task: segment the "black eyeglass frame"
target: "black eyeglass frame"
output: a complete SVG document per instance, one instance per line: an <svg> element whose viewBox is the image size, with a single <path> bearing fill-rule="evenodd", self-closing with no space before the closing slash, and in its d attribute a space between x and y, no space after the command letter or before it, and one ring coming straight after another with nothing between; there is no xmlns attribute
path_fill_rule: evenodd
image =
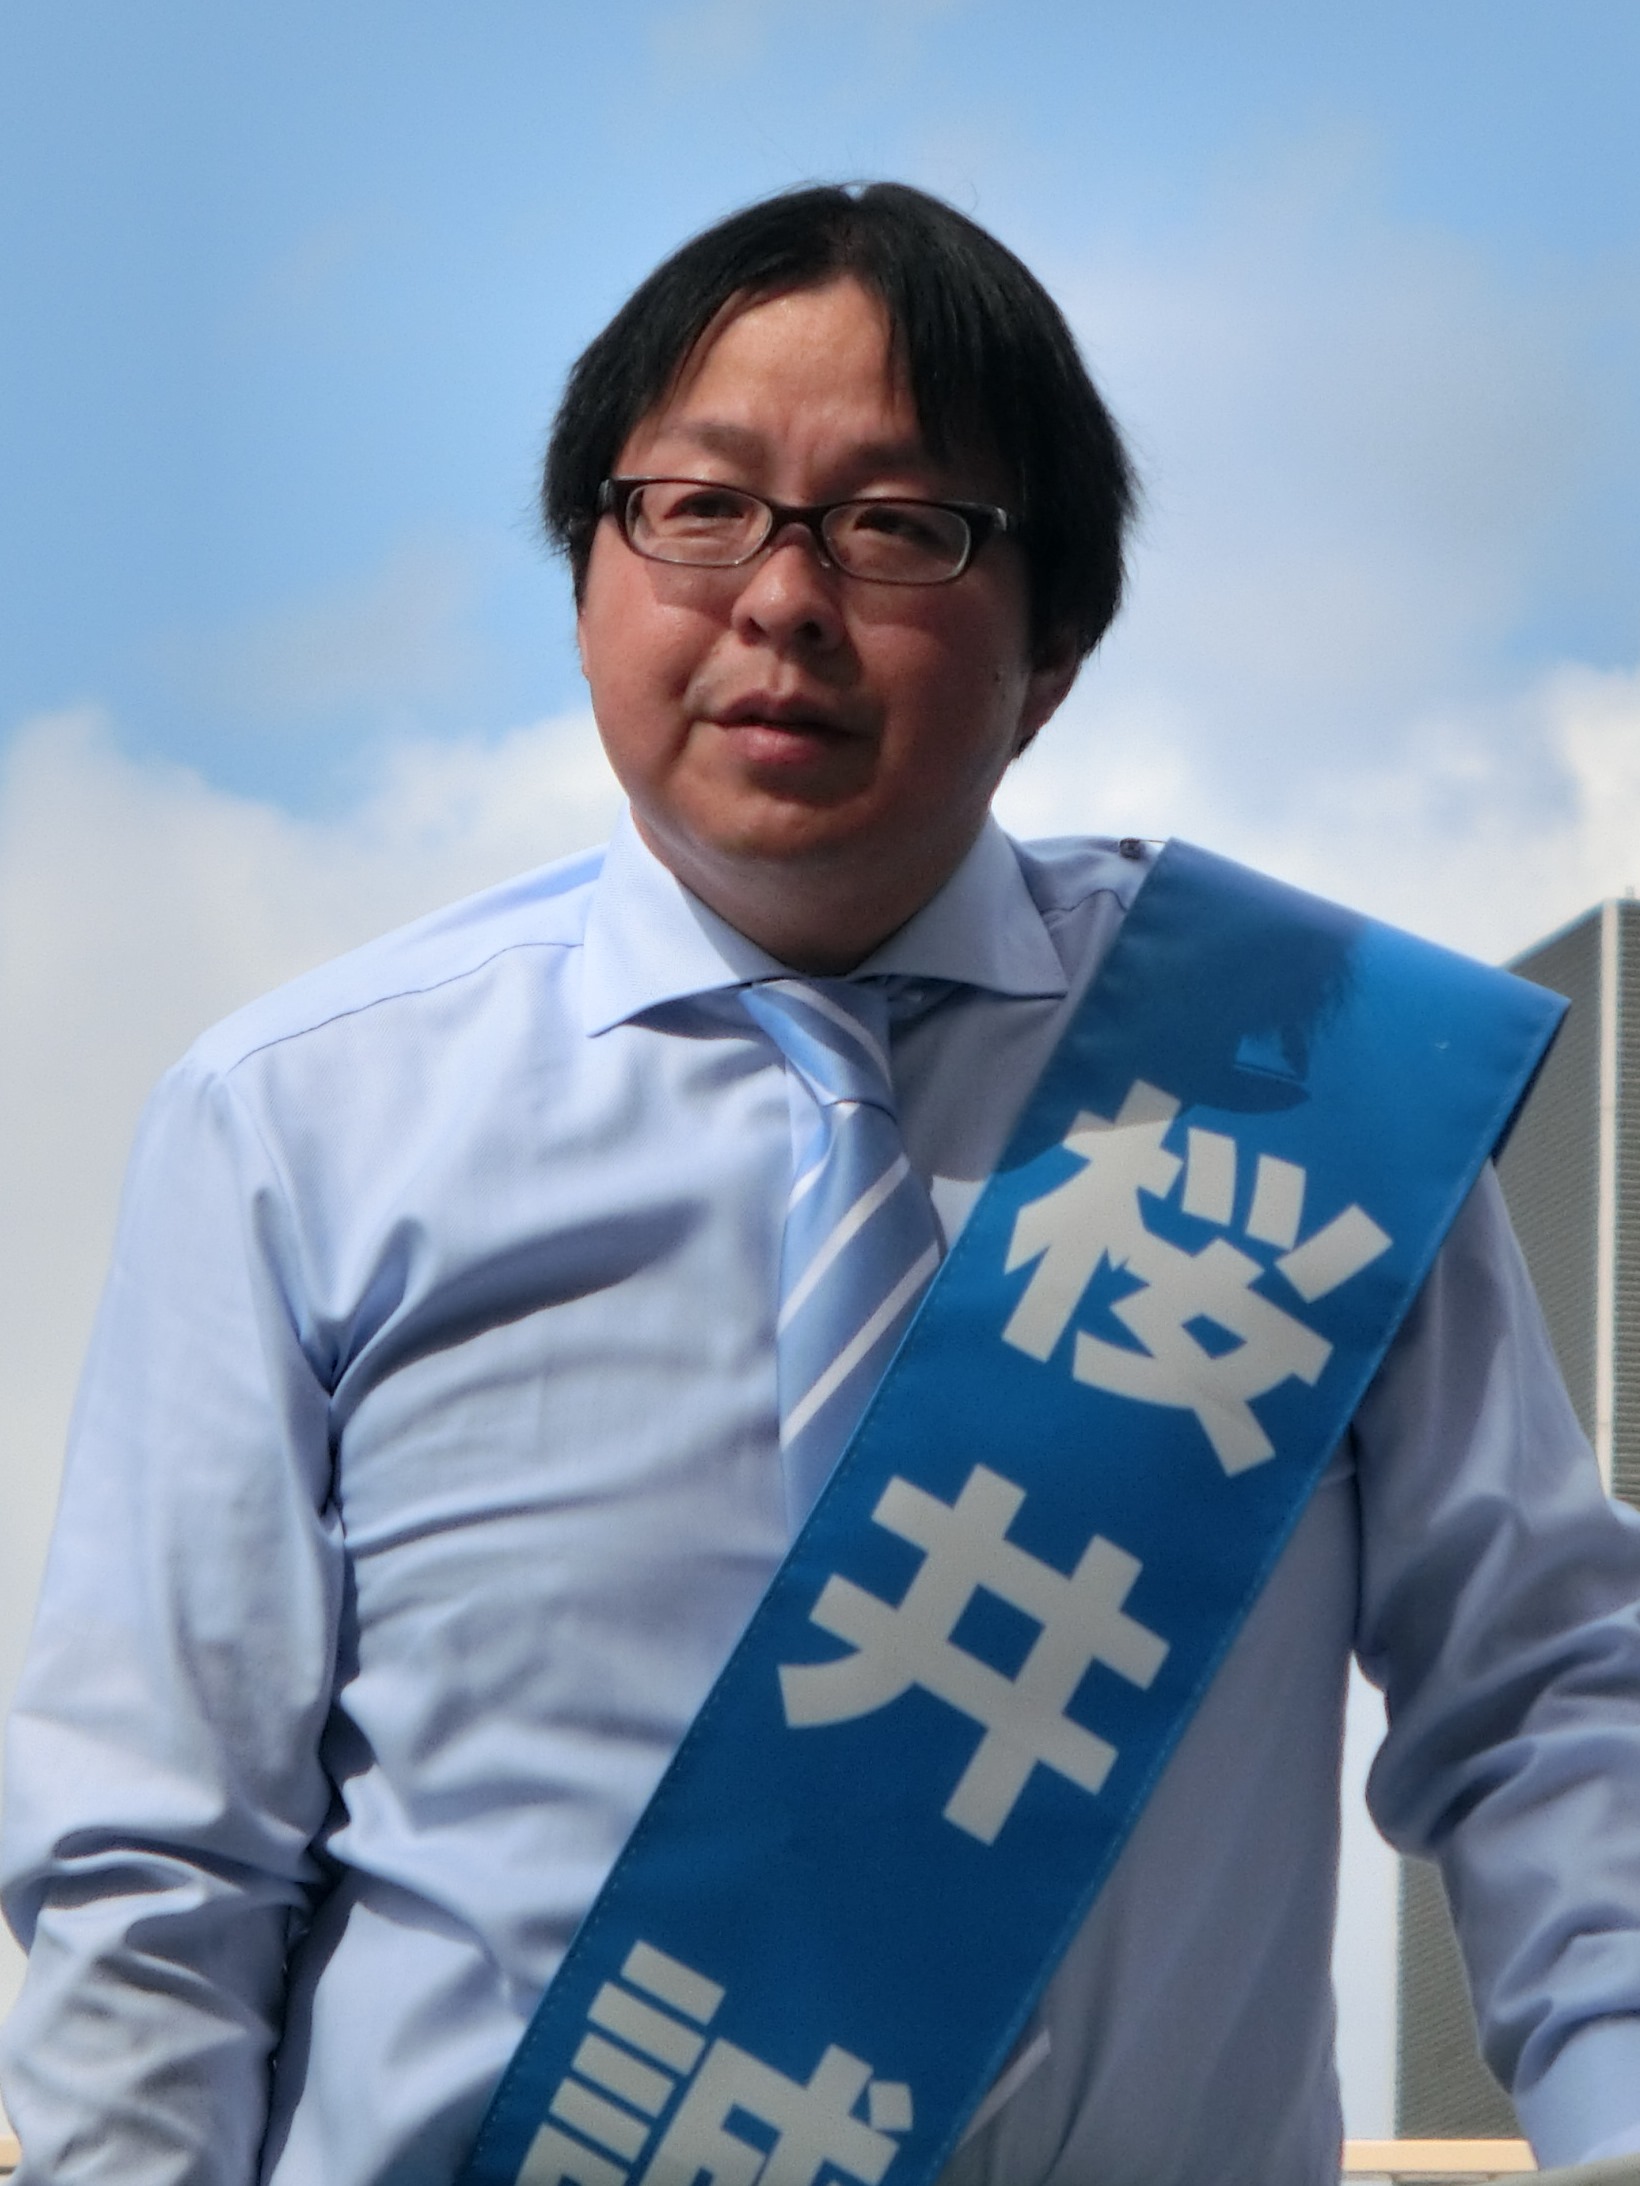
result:
<svg viewBox="0 0 1640 2186"><path fill-rule="evenodd" d="M858 581L920 588L952 582L964 574L979 551L994 536L1021 536L1020 521L999 505L905 495L853 496L823 504L790 505L726 481L664 475L611 476L603 480L597 494L597 515L614 514L627 545L642 557L668 566L710 569L742 568L754 560L784 527L795 522L809 533L824 565ZM877 501L906 507L935 509L960 518L967 530L967 546L956 568L935 578L869 576L847 568L835 556L824 534L825 521L840 510L872 505ZM753 548L727 562L705 562L650 553L634 541L628 512L635 492L647 485L693 485L735 493L769 511L769 527Z"/></svg>

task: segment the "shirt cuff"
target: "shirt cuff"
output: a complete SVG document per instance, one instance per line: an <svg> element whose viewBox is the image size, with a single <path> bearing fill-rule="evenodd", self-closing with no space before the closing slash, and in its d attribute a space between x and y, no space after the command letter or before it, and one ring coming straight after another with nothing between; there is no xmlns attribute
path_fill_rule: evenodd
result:
<svg viewBox="0 0 1640 2186"><path fill-rule="evenodd" d="M1640 2014L1590 2021L1563 2046L1548 2070L1532 2089L1515 2091L1516 2113L1541 2165L1572 2165L1640 2152Z"/></svg>

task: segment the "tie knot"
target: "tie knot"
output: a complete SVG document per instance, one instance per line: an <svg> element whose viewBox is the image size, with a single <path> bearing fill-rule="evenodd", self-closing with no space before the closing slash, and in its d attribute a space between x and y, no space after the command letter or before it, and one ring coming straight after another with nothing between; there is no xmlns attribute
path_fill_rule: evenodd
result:
<svg viewBox="0 0 1640 2186"><path fill-rule="evenodd" d="M865 1102L894 1114L895 1104L888 1050L889 1002L885 989L876 982L795 978L760 981L741 990L746 1010L803 1079L821 1106L848 1101Z"/></svg>

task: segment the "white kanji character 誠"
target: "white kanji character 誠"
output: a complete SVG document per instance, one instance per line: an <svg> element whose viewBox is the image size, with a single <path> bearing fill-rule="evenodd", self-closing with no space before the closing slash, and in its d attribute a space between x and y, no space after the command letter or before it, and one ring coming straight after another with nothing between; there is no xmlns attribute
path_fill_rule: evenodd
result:
<svg viewBox="0 0 1640 2186"><path fill-rule="evenodd" d="M871 2080L871 2067L845 2050L830 2045L806 2083L789 2078L732 2042L715 2041L642 2177L641 2186L815 2186L822 2175L877 2186L899 2148L896 2140L852 2114ZM729 2129L737 2111L773 2131L773 2147L762 2148Z"/></svg>
<svg viewBox="0 0 1640 2186"><path fill-rule="evenodd" d="M839 2045L828 2043L807 2081L791 2078L739 2044L706 2031L726 1999L723 1985L642 1939L632 1944L616 1980L604 1981L588 2009L586 2033L550 2100L519 2173L518 2186L819 2186L878 2186L914 2120L913 2091L907 2082L874 2077L871 2067Z"/></svg>

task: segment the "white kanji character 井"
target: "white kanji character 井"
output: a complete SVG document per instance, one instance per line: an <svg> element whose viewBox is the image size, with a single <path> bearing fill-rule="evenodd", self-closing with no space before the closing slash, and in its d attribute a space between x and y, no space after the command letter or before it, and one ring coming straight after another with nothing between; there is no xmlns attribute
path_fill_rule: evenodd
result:
<svg viewBox="0 0 1640 2186"><path fill-rule="evenodd" d="M814 1622L856 1650L832 1664L782 1666L780 1676L786 1719L795 1728L840 1722L879 1709L917 1685L981 1724L985 1733L945 1808L945 1818L982 1842L993 1843L1036 1766L1047 1766L1091 1794L1099 1792L1117 1754L1113 1746L1069 1719L1064 1711L1093 1662L1148 1688L1167 1652L1166 1644L1125 1612L1123 1604L1141 1568L1135 1558L1096 1535L1068 1577L1005 1538L1024 1500L1023 1490L984 1467L975 1467L953 1506L899 1478L892 1479L873 1512L876 1522L924 1550L923 1561L898 1607L835 1575L828 1580L810 1614ZM1009 1678L954 1642L954 1630L981 1588L1024 1612L1040 1629L1015 1677Z"/></svg>

